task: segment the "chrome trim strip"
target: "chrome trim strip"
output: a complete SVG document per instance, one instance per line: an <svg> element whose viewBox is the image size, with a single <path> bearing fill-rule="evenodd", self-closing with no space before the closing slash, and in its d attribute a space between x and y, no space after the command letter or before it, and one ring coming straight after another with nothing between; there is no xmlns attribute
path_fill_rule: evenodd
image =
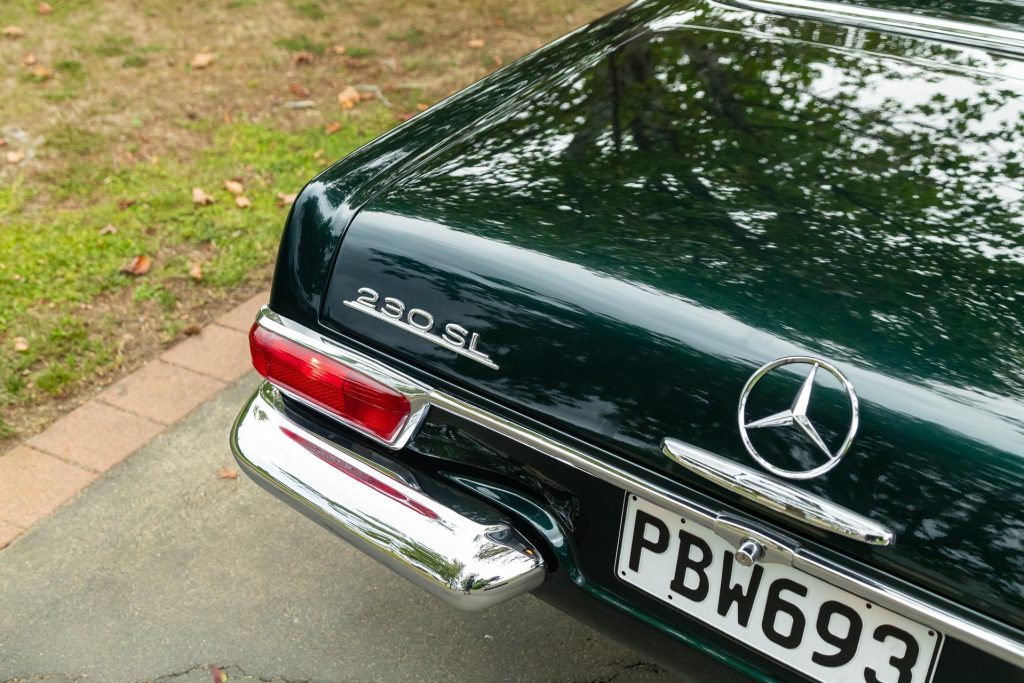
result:
<svg viewBox="0 0 1024 683"><path fill-rule="evenodd" d="M1024 669L1024 642L992 631L983 626L931 606L914 597L831 562L789 540L779 539L750 527L747 523L743 534L763 543L786 549L782 555L793 566L875 603L933 627L946 635ZM430 405L478 424L619 488L680 514L706 527L731 536L736 535L737 521L715 515L713 511L681 498L633 474L602 461L591 455L437 390L428 390L428 401ZM287 326L283 329L290 335L301 335L328 342L327 348L339 350L355 363L355 370L364 370L358 363L366 357L293 322L274 316ZM379 362L370 360L374 366L383 367ZM298 343L308 342L293 336Z"/></svg>
<svg viewBox="0 0 1024 683"><path fill-rule="evenodd" d="M320 353L354 369L406 396L410 403L411 413L403 427L391 441L382 440L378 436L336 416L331 416L375 441L394 450L403 448L421 423L429 407L429 389L417 381L391 369L358 352L343 346L327 337L276 314L264 305L257 316L256 322L267 330ZM278 387L285 394L317 410L323 410L298 397L284 387Z"/></svg>
<svg viewBox="0 0 1024 683"><path fill-rule="evenodd" d="M961 44L1019 54L1024 53L1024 32L987 25L920 15L903 11L879 9L840 3L815 0L718 0L723 4L763 13L791 16L833 23L847 24L886 32L907 34L917 37Z"/></svg>
<svg viewBox="0 0 1024 683"><path fill-rule="evenodd" d="M236 459L248 475L283 500L430 593L462 610L480 610L537 588L544 581L546 571L540 554L508 523L483 525L441 504L357 454L306 431L287 418L279 389L264 381L240 413L231 432L231 444Z"/></svg>
<svg viewBox="0 0 1024 683"><path fill-rule="evenodd" d="M771 510L778 512L796 521L868 544L886 546L894 543L894 534L884 526L866 517L781 481L725 459L700 448L672 438L662 440L662 452L673 461L700 476L728 490Z"/></svg>
<svg viewBox="0 0 1024 683"><path fill-rule="evenodd" d="M448 342L440 336L432 334L426 331L404 323L400 320L384 314L374 308L351 301L343 300L343 305L390 324L424 339L436 345L473 360L496 371L500 367L484 354L472 351Z"/></svg>

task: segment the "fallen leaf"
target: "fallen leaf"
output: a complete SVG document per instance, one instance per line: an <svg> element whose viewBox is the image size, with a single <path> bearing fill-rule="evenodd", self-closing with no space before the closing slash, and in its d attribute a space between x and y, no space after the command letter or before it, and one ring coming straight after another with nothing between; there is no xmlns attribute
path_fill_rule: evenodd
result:
<svg viewBox="0 0 1024 683"><path fill-rule="evenodd" d="M134 205L135 201L127 198L123 198L117 201L117 208L120 210L125 210L130 207Z"/></svg>
<svg viewBox="0 0 1024 683"><path fill-rule="evenodd" d="M32 74L35 79L41 81L49 80L52 77L53 73L49 68L41 64L36 64L32 70Z"/></svg>
<svg viewBox="0 0 1024 683"><path fill-rule="evenodd" d="M189 270L189 274L192 279L197 282L201 281L203 277L202 263L196 262L192 264Z"/></svg>
<svg viewBox="0 0 1024 683"><path fill-rule="evenodd" d="M15 39L19 38L24 36L24 31L21 27L13 25L7 25L2 30L3 35L8 38Z"/></svg>
<svg viewBox="0 0 1024 683"><path fill-rule="evenodd" d="M277 207L284 207L292 205L297 197L297 195L295 194L277 193L277 200L278 198Z"/></svg>
<svg viewBox="0 0 1024 683"><path fill-rule="evenodd" d="M333 134L337 132L342 128L342 124L338 121L334 121L327 125L324 130L325 134L329 135Z"/></svg>
<svg viewBox="0 0 1024 683"><path fill-rule="evenodd" d="M185 336L194 336L200 333L202 328L199 324L195 323L189 323L182 331Z"/></svg>
<svg viewBox="0 0 1024 683"><path fill-rule="evenodd" d="M22 63L26 67L35 65L37 63L37 59L34 53L29 53L23 58Z"/></svg>
<svg viewBox="0 0 1024 683"><path fill-rule="evenodd" d="M236 180L228 180L224 182L225 188L231 193L235 195L240 195L244 193L244 187L242 183Z"/></svg>
<svg viewBox="0 0 1024 683"><path fill-rule="evenodd" d="M22 162L26 157L26 150L11 150L6 153L6 159L7 163L12 164L17 164Z"/></svg>
<svg viewBox="0 0 1024 683"><path fill-rule="evenodd" d="M15 351L21 353L27 353L30 347L27 338L18 336L13 339L13 346Z"/></svg>
<svg viewBox="0 0 1024 683"><path fill-rule="evenodd" d="M418 111L424 111L429 108L429 105L425 103L421 102L418 102L416 106Z"/></svg>
<svg viewBox="0 0 1024 683"><path fill-rule="evenodd" d="M215 54L211 52L200 52L194 56L190 63L193 69L204 69L212 65L215 58Z"/></svg>
<svg viewBox="0 0 1024 683"><path fill-rule="evenodd" d="M299 83L294 82L289 85L289 89L291 93L297 97L302 98L308 98L311 94L308 88L305 87Z"/></svg>
<svg viewBox="0 0 1024 683"><path fill-rule="evenodd" d="M297 66L312 64L314 60L314 56L311 52L305 51L297 52L293 57L293 64Z"/></svg>
<svg viewBox="0 0 1024 683"><path fill-rule="evenodd" d="M211 666L212 683L226 683L228 680L228 676L226 672L215 666ZM222 468L222 472L223 470L226 468ZM237 472L236 475L237 478Z"/></svg>
<svg viewBox="0 0 1024 683"><path fill-rule="evenodd" d="M398 121L403 122L407 121L413 118L414 114L410 112L400 112L395 115L395 117Z"/></svg>
<svg viewBox="0 0 1024 683"><path fill-rule="evenodd" d="M152 266L152 259L146 255L137 255L129 261L129 263L122 267L121 272L135 277L144 275L150 271Z"/></svg>
<svg viewBox="0 0 1024 683"><path fill-rule="evenodd" d="M45 2L40 2L37 7L37 13L40 15L48 15L53 12L53 8L49 3Z"/></svg>
<svg viewBox="0 0 1024 683"><path fill-rule="evenodd" d="M218 470L218 478L223 480L225 479L229 480L233 480L237 479L238 475L238 471L236 469L223 466ZM227 680L226 677L221 680Z"/></svg>
<svg viewBox="0 0 1024 683"><path fill-rule="evenodd" d="M342 45L335 45L332 49L335 55L343 55L347 52L346 46Z"/></svg>
<svg viewBox="0 0 1024 683"><path fill-rule="evenodd" d="M201 206L213 204L215 199L207 194L200 188L194 187L192 190L192 200L194 205Z"/></svg>
<svg viewBox="0 0 1024 683"><path fill-rule="evenodd" d="M325 156L325 150L321 148L315 151L312 158L317 161L322 161Z"/></svg>
<svg viewBox="0 0 1024 683"><path fill-rule="evenodd" d="M469 48L477 49L481 49L486 46L486 42L483 38L474 37L469 40L467 44Z"/></svg>
<svg viewBox="0 0 1024 683"><path fill-rule="evenodd" d="M246 197L242 195L235 196L235 203L237 207L242 209L251 207L251 201Z"/></svg>
<svg viewBox="0 0 1024 683"><path fill-rule="evenodd" d="M99 230L99 235L103 236L108 235L117 234L117 228L112 224L108 224Z"/></svg>
<svg viewBox="0 0 1024 683"><path fill-rule="evenodd" d="M360 93L356 89L351 86L347 86L337 94L337 100L340 107L344 110L351 110L361 99Z"/></svg>

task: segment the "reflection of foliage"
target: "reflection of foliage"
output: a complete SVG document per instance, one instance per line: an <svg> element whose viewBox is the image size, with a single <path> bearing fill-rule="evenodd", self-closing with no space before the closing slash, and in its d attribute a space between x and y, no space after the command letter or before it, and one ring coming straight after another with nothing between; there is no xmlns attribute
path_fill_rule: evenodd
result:
<svg viewBox="0 0 1024 683"><path fill-rule="evenodd" d="M791 45L702 30L683 30L635 39L618 48L607 61L536 97L523 115L502 120L420 180L403 186L402 208L430 207L431 216L459 225L463 211L518 220L488 222L480 231L513 243L523 239L525 226L544 226L553 204L565 210L559 231L531 230L531 246L558 256L597 252L604 272L681 291L699 300L728 309L741 318L768 317L756 322L792 336L805 329L874 360L914 351L921 374L939 371L992 390L1009 387L1024 396L1019 290L1024 271L1024 224L1019 173L1024 157L1024 131L1018 87L994 76L816 47L804 47L795 61ZM944 349L955 338L963 361L947 368ZM873 50L904 39L874 37ZM729 302L718 301L725 281Z"/></svg>
<svg viewBox="0 0 1024 683"><path fill-rule="evenodd" d="M1024 7L1018 2L1007 2L1003 0L837 0L842 3L872 6L880 9L899 10L934 16L944 14L950 18L964 20L971 19L1000 24L1012 29L1019 29L1024 23Z"/></svg>
<svg viewBox="0 0 1024 683"><path fill-rule="evenodd" d="M1020 468L1004 450L1023 429L1012 421L1024 396L1024 190L1019 176L1024 159L1024 92L1008 58L904 37L695 3L683 8L654 2L614 17L530 63L543 78L512 70L506 79L522 78L525 97L495 111L401 179L400 188L375 201L343 248L365 257L345 260L346 286L380 281L416 293L418 305L464 321L500 350L501 375L458 365L462 378L612 449L652 458L661 437L678 434L716 452L736 454L735 401L761 340L786 341L885 379L872 386L877 401L842 474L804 485L894 527L902 543L894 554L848 549L957 595L967 589L992 612L1017 608L1010 617L1024 623L1019 601L1024 574L1011 560L1006 531L1024 508ZM709 311L735 322L720 336L681 314ZM471 234L491 240L489 268L476 268ZM937 405L950 412L947 425L914 416ZM740 359L710 345L723 339L748 354ZM384 331L377 338L402 348L402 332ZM998 427L1000 442L982 426L982 419ZM398 223L395 214L422 219L422 224Z"/></svg>

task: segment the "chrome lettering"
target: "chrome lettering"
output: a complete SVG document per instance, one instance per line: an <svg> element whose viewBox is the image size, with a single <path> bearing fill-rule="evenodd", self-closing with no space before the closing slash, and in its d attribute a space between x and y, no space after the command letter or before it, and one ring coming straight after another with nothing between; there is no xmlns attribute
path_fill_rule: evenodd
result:
<svg viewBox="0 0 1024 683"><path fill-rule="evenodd" d="M491 361L488 355L477 349L481 336L456 323L446 323L441 334L432 333L436 318L429 312L420 308L406 309L406 304L402 300L392 297L384 297L379 307L380 296L376 290L366 287L359 287L354 301L344 300L344 305L401 328L433 343L496 370L499 366Z"/></svg>
<svg viewBox="0 0 1024 683"><path fill-rule="evenodd" d="M470 333L462 326L455 323L448 323L445 327L444 333L442 335L443 340L452 345L461 348L465 346L466 342L466 335Z"/></svg>
<svg viewBox="0 0 1024 683"><path fill-rule="evenodd" d="M407 320L410 325L418 329L426 331L431 329L434 323L434 319L432 315L422 309L415 308L408 311ZM418 316L424 320L425 324L418 324L414 318Z"/></svg>

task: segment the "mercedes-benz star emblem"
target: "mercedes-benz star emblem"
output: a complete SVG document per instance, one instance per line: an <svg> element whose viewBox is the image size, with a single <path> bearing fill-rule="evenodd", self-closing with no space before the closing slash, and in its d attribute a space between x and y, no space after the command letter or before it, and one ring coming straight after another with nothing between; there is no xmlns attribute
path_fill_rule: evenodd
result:
<svg viewBox="0 0 1024 683"><path fill-rule="evenodd" d="M742 391L739 404L738 419L741 438L750 455L763 467L776 475L791 479L809 479L825 473L837 465L850 447L858 429L859 417L858 401L852 385L836 367L823 360L802 356L793 356L778 359L762 366L748 380ZM850 424L845 439L834 453L821 437L807 414L814 387L816 374L819 368L831 374L843 387L850 405ZM768 462L752 445L748 430L775 428L791 428L801 433L828 458L823 464L805 471L784 470ZM780 412L758 419L747 421L745 413L748 398L753 388L764 376L780 367L791 364L808 365L809 370L790 407Z"/></svg>

